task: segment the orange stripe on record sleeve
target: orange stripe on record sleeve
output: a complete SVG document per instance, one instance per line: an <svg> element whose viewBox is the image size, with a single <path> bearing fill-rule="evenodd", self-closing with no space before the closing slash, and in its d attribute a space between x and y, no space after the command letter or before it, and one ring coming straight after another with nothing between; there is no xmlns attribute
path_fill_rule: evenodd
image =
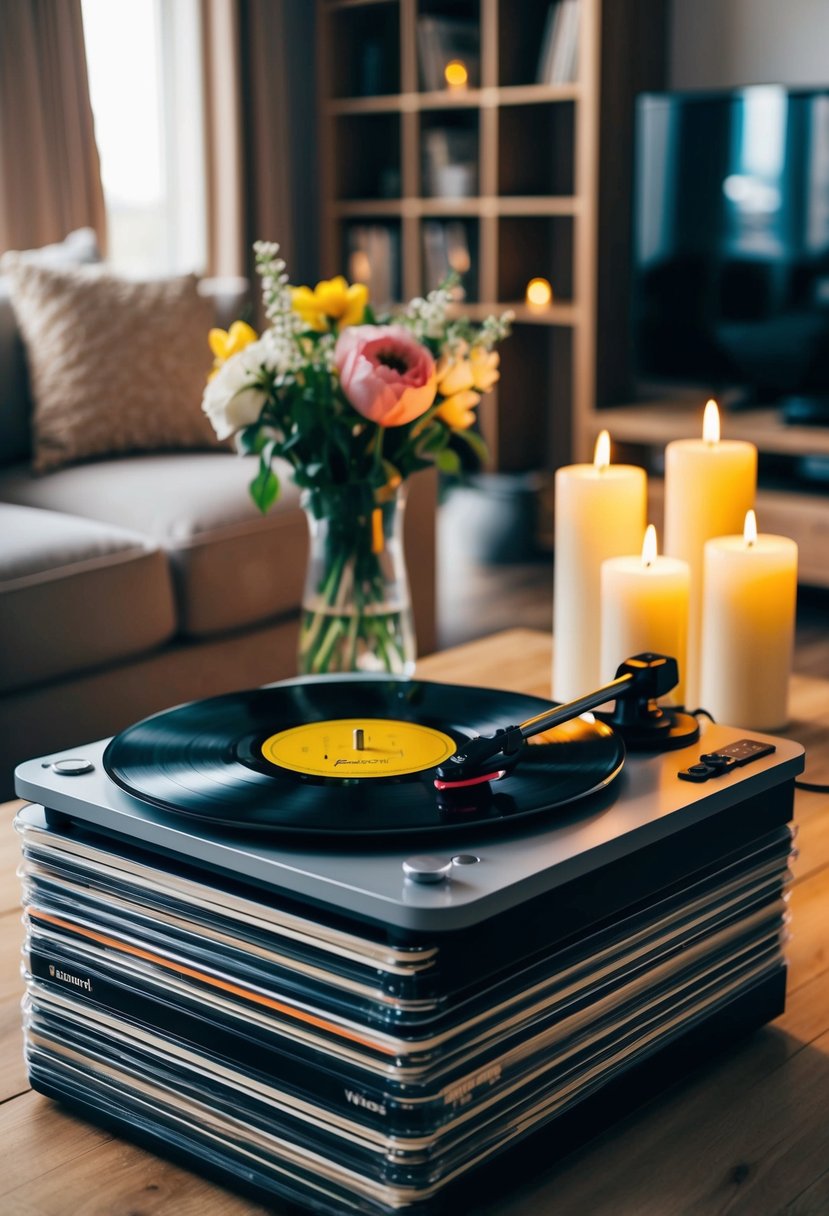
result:
<svg viewBox="0 0 829 1216"><path fill-rule="evenodd" d="M48 913L28 908L25 914L35 922L42 921L74 933L103 945L150 962L167 970L182 974L228 993L278 1012L284 1015L385 1054L394 1055L393 1049L385 1047L326 1020L236 984L202 972L183 964L175 963L161 956L98 932L90 930Z"/></svg>

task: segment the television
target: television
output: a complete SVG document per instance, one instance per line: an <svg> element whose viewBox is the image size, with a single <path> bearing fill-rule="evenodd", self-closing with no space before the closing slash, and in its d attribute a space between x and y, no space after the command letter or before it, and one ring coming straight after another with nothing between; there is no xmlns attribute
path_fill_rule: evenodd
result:
<svg viewBox="0 0 829 1216"><path fill-rule="evenodd" d="M754 86L726 92L642 94L636 104L634 188L633 325L634 370L640 386L682 382L745 405L780 404L789 421L829 422L829 90Z"/></svg>

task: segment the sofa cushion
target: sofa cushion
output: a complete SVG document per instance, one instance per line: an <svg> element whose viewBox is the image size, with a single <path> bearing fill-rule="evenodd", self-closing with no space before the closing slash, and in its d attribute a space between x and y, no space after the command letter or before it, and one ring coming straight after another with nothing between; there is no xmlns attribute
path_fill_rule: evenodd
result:
<svg viewBox="0 0 829 1216"><path fill-rule="evenodd" d="M216 447L217 439L201 409L201 398L210 364L207 336L213 313L210 302L199 295L197 278L191 275L166 280L138 282L121 279L94 268L53 269L33 264L24 258L5 258L2 263L9 275L12 301L26 350L33 400L34 465L40 472L92 457L135 451Z"/></svg>
<svg viewBox="0 0 829 1216"><path fill-rule="evenodd" d="M175 611L168 565L163 552L143 537L118 528L54 512L0 503L0 691L8 692L147 652L170 638L175 630Z"/></svg>
<svg viewBox="0 0 829 1216"><path fill-rule="evenodd" d="M31 451L31 402L23 344L12 305L8 280L3 276L0 280L0 463L10 463L28 458ZM71 233L60 243L12 255L15 260L20 259L36 264L55 267L66 267L98 262L99 254L95 232L88 227Z"/></svg>
<svg viewBox="0 0 829 1216"><path fill-rule="evenodd" d="M0 500L47 508L112 523L145 534L167 551L172 567L178 603L180 632L198 638L263 621L299 609L304 580L307 550L307 530L303 513L298 507L298 494L283 465L280 469L282 497L267 516L261 516L249 498L247 487L256 470L256 459L219 452L133 457L65 469L44 477L33 476L26 467L0 471Z"/></svg>

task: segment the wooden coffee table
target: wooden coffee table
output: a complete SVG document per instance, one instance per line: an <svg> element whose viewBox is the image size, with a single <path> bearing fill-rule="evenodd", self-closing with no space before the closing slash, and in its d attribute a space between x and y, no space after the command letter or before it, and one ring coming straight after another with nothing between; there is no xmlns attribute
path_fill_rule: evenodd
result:
<svg viewBox="0 0 829 1216"><path fill-rule="evenodd" d="M780 1019L546 1172L528 1179L517 1178L508 1198L499 1197L475 1216L681 1216L767 1216L817 1216L829 1212L829 795L797 791L798 858L794 866L788 1008ZM18 804L0 807L0 1212L8 1216L237 1216L266 1211L80 1121L29 1089L22 1059L19 963L21 928L16 870L18 849L10 821ZM428 658L418 666L422 677L549 695L552 639L543 634L518 629ZM800 676L793 678L791 735L808 748L806 780L829 783L829 682Z"/></svg>

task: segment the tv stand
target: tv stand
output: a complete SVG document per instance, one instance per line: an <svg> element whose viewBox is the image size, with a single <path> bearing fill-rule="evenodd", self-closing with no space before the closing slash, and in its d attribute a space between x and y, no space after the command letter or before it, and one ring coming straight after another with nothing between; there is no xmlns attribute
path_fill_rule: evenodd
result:
<svg viewBox="0 0 829 1216"><path fill-rule="evenodd" d="M829 396L793 395L781 400L781 413L784 424L788 426L823 427L829 427Z"/></svg>
<svg viewBox="0 0 829 1216"><path fill-rule="evenodd" d="M760 454L760 481L756 503L760 531L790 536L799 545L799 579L800 583L829 589L829 563L825 560L829 538L829 494L817 488L820 482L803 477L804 458L824 457L829 462L829 426L785 423L780 408L760 408L721 413L723 438L754 441ZM613 443L614 459L639 463L649 470L649 513L661 537L663 486L659 477L665 446L670 440L700 436L705 395L693 400L685 394L649 400L645 403L605 407L591 411L584 449L591 448L599 429L608 428Z"/></svg>

